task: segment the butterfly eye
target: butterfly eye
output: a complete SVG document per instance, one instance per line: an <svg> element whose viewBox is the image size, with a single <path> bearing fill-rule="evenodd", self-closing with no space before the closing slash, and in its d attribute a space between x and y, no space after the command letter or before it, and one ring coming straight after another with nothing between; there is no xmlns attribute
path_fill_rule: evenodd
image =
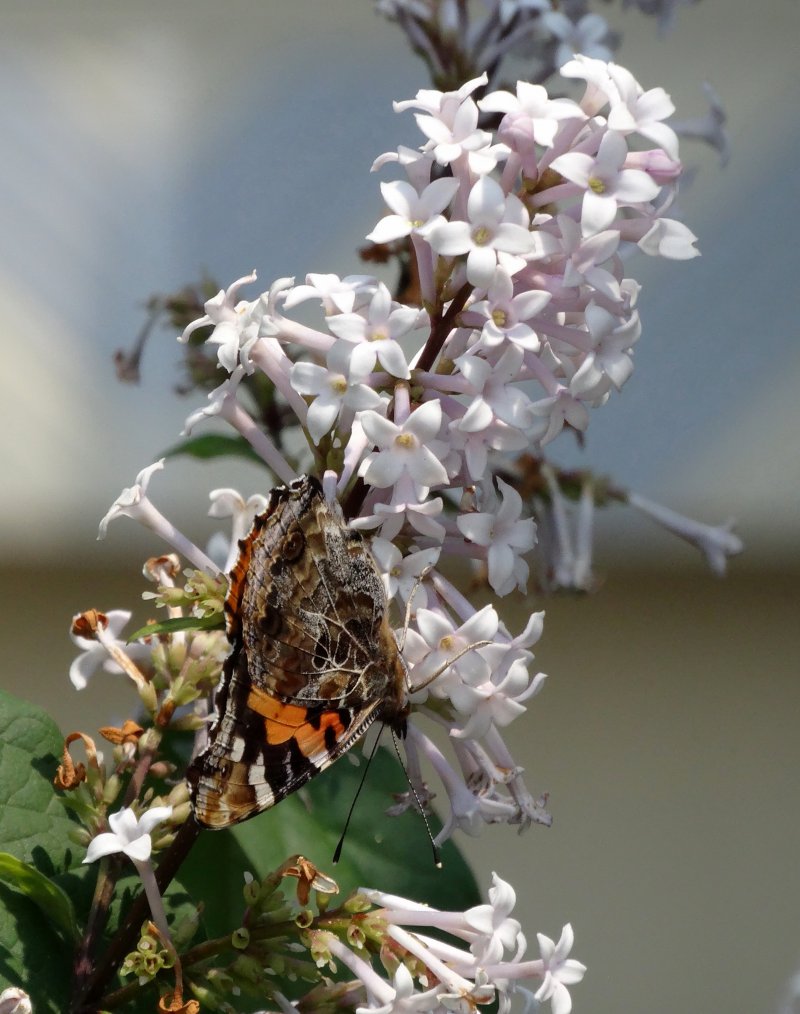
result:
<svg viewBox="0 0 800 1014"><path fill-rule="evenodd" d="M296 528L288 533L283 543L283 550L284 558L290 562L297 560L302 553L305 547L305 539L302 532Z"/></svg>

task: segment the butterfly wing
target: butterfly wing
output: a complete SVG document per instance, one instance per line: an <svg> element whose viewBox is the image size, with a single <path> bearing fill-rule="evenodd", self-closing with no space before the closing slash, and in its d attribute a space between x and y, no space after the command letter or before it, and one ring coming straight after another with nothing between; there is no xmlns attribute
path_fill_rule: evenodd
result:
<svg viewBox="0 0 800 1014"><path fill-rule="evenodd" d="M232 574L226 609L232 652L225 664L216 699L217 717L207 749L194 761L189 772L196 818L207 827L224 827L251 817L276 803L341 756L379 715L397 722L404 695L404 670L387 618L387 604L380 576L359 535L347 529L339 509L325 501L318 481L307 477L272 492L267 510L256 519L251 534L240 544L241 554Z"/></svg>

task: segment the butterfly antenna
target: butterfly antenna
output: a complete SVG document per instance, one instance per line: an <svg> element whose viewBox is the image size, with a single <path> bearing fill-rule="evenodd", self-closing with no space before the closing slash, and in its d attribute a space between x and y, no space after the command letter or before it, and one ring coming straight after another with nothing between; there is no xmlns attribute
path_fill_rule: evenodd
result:
<svg viewBox="0 0 800 1014"><path fill-rule="evenodd" d="M337 864L340 858L345 837L359 796L364 785L369 767L376 753L380 740L381 735L385 726L382 724L368 757L358 786L350 806L341 835L333 855L332 864Z"/></svg>
<svg viewBox="0 0 800 1014"><path fill-rule="evenodd" d="M402 757L394 730L392 730L392 739L395 751L406 778L408 784L416 802L427 832L432 849L434 864L437 868L442 869L442 863L439 849L435 842L429 822L422 803L404 762Z"/></svg>

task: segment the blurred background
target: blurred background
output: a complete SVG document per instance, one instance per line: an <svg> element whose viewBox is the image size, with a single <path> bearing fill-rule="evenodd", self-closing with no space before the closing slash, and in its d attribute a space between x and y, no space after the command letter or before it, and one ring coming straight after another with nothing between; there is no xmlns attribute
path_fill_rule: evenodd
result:
<svg viewBox="0 0 800 1014"><path fill-rule="evenodd" d="M565 446L561 460L607 471L619 483L710 523L734 517L747 549L723 580L714 579L694 551L621 508L603 518L598 535L598 594L525 604L548 612L537 663L552 676L511 742L535 794L549 790L555 825L520 836L500 827L465 845L485 887L493 868L517 887L519 915L535 951L535 930L555 937L570 920L588 977L573 993L577 1012L777 1011L787 978L800 966L798 584L800 569L796 251L800 8L795 0L707 0L679 11L675 32L659 39L653 21L613 5L602 11L626 37L617 57L647 87L662 85L674 96L680 120L706 112L701 82L710 80L727 108L733 158L722 171L714 154L687 142L681 154L700 170L680 205L704 255L692 262L637 261L629 271L645 284L640 306L644 331L625 393L594 414L583 458ZM130 697L113 678L100 674L80 696L67 681L70 617L84 608L130 608L142 620L140 562L161 549L131 521L114 522L104 543L95 543L97 521L137 472L173 444L196 400L174 394L182 379L174 336L161 332L146 353L139 387L117 382L111 357L136 339L150 294L171 292L206 272L225 284L257 267L262 289L278 276L360 270L355 251L383 210L371 160L400 143L418 144L411 115L394 115L390 104L430 85L396 27L374 14L369 1L266 3L173 0L172 4L0 0L0 183L0 313L3 324L0 547L5 687L47 707L66 731L120 720ZM240 463L206 465L175 460L151 484L153 498L176 525L201 542L213 531L206 514L208 489L232 484L246 494L263 488L263 474Z"/></svg>

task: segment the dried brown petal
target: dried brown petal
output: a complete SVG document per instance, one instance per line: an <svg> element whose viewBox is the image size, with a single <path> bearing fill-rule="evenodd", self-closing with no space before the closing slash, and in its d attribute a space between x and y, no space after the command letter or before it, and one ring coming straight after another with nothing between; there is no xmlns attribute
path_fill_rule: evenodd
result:
<svg viewBox="0 0 800 1014"><path fill-rule="evenodd" d="M113 727L101 727L99 730L101 736L108 741L116 745L127 743L137 744L139 738L145 730L135 722L131 720L125 720L121 728Z"/></svg>
<svg viewBox="0 0 800 1014"><path fill-rule="evenodd" d="M83 741L89 762L92 766L97 767L97 756L95 744L91 737L79 732L72 732L65 738L62 756L62 762L58 767L53 782L55 787L67 791L74 789L86 779L86 766L81 762L75 763L70 755L69 748L70 744L78 739Z"/></svg>
<svg viewBox="0 0 800 1014"><path fill-rule="evenodd" d="M108 619L105 613L95 609L89 609L73 617L72 626L72 634L77 637L82 637L90 640L95 639L98 628L102 627L104 629L108 627Z"/></svg>

